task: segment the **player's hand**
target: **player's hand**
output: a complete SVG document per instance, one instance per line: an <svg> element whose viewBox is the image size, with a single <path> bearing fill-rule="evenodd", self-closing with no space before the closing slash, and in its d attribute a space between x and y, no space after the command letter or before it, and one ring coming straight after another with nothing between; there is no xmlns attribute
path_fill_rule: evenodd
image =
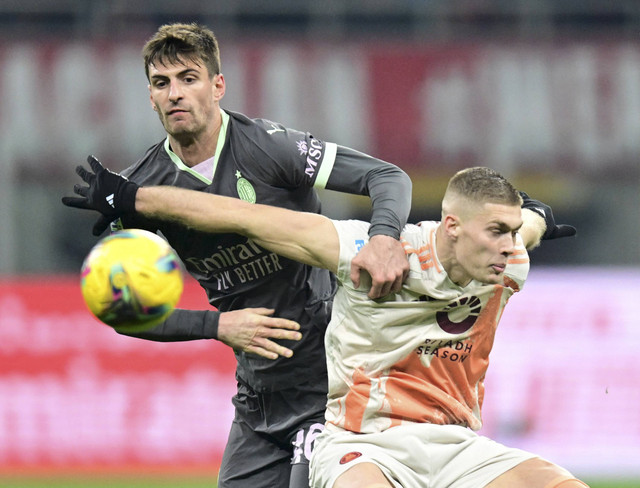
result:
<svg viewBox="0 0 640 488"><path fill-rule="evenodd" d="M567 224L556 224L551 207L537 200L531 198L524 192L520 190L520 194L523 200L522 208L528 209L539 214L545 221L546 225L546 229L542 237L543 240L547 240L566 237L574 236L577 231L575 227Z"/></svg>
<svg viewBox="0 0 640 488"><path fill-rule="evenodd" d="M83 186L79 184L74 185L74 192L81 197L62 197L62 203L67 206L83 209L96 210L102 214L93 228L93 234L98 236L107 228L110 222L125 214L135 212L135 197L139 186L135 183L118 174L108 170L93 156L89 156L87 160L93 172L87 170L82 166L76 166L76 172L88 186Z"/></svg>
<svg viewBox="0 0 640 488"><path fill-rule="evenodd" d="M240 310L220 313L218 328L218 339L235 350L251 353L270 359L275 359L280 356L289 358L293 355L293 351L277 343L273 339L301 340L302 335L298 331L300 327L297 322L286 319L271 317L275 310L264 308L249 308Z"/></svg>
<svg viewBox="0 0 640 488"><path fill-rule="evenodd" d="M350 277L355 287L359 287L361 271L365 271L371 276L372 284L368 294L369 298L374 299L380 298L392 293L399 292L409 273L409 263L402 245L397 239L384 235L376 235L371 237L369 241L358 253L351 263Z"/></svg>

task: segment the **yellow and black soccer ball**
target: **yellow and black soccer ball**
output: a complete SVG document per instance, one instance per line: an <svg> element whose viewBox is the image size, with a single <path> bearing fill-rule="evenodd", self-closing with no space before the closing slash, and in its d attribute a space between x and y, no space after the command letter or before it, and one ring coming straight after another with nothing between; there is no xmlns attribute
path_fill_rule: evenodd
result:
<svg viewBox="0 0 640 488"><path fill-rule="evenodd" d="M81 285L82 295L87 306L93 315L106 324L121 332L138 332L151 328L164 320L172 313L182 294L184 285L182 264L175 252L164 239L157 235L141 229L124 229L116 232L100 240L91 250L83 262L81 273Z"/></svg>

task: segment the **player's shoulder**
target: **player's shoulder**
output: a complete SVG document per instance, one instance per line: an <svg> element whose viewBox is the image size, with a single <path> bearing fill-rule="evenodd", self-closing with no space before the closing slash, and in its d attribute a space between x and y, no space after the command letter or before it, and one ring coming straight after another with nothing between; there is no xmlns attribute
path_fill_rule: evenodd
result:
<svg viewBox="0 0 640 488"><path fill-rule="evenodd" d="M260 146L271 143L279 146L282 136L289 137L300 137L305 134L295 129L288 127L281 123L265 118L251 118L241 113L225 110L229 117L229 124L233 137L241 137L249 140Z"/></svg>
<svg viewBox="0 0 640 488"><path fill-rule="evenodd" d="M342 239L354 237L367 236L368 241L368 231L370 226L369 222L354 219L344 220L340 220L330 219Z"/></svg>
<svg viewBox="0 0 640 488"><path fill-rule="evenodd" d="M269 129L274 126L284 129L283 125L277 122L264 118L252 118L244 114L225 109L224 111L229 115L229 122L241 130L249 131L253 130L260 131L264 131Z"/></svg>
<svg viewBox="0 0 640 488"><path fill-rule="evenodd" d="M422 221L414 224L409 223L404 226L401 235L402 239L413 244L415 246L422 246L426 244L430 244L434 234L439 224L439 221Z"/></svg>
<svg viewBox="0 0 640 488"><path fill-rule="evenodd" d="M137 182L142 182L149 176L156 173L163 168L168 168L167 162L171 159L164 148L164 140L163 140L148 148L141 158L121 172L122 175Z"/></svg>

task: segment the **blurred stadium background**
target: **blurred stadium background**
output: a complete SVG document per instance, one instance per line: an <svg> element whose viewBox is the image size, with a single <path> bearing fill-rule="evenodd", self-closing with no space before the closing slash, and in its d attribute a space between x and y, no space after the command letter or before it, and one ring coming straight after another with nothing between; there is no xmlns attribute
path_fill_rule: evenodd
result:
<svg viewBox="0 0 640 488"><path fill-rule="evenodd" d="M91 320L81 301L76 279L81 261L96 239L89 233L94 217L61 206L60 199L76 181L73 168L92 152L114 171L126 167L164 135L150 107L140 52L143 43L163 22L198 21L211 27L219 38L227 87L223 108L269 118L396 163L414 178L412 221L436 218L444 183L455 170L474 164L496 168L533 196L551 204L558 220L578 226L578 238L546 243L532 255L534 268L525 295L514 298L501 325L487 382L484 432L506 443L534 450L568 467L597 487L640 486L640 334L636 305L640 289L640 3L635 0L270 0L167 1L161 0L1 0L0 5L0 405L0 486L74 486L71 479L80 478L80 486L147 486L210 486L214 481L231 414L230 397L234 388L232 355L214 341L189 344L150 344L120 337ZM331 195L324 210L331 216L369 216L367 199ZM206 307L203 295L191 283L182 306Z"/></svg>

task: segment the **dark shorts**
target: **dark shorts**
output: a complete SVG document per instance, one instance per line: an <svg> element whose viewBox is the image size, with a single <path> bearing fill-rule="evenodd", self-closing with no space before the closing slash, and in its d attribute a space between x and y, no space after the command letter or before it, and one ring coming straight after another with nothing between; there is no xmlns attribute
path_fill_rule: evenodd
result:
<svg viewBox="0 0 640 488"><path fill-rule="evenodd" d="M317 380L276 392L258 393L242 382L238 382L238 390L233 399L235 414L222 462L218 483L218 488L308 488L308 466L315 438L324 429L324 415L327 397L327 378L323 376Z"/></svg>

